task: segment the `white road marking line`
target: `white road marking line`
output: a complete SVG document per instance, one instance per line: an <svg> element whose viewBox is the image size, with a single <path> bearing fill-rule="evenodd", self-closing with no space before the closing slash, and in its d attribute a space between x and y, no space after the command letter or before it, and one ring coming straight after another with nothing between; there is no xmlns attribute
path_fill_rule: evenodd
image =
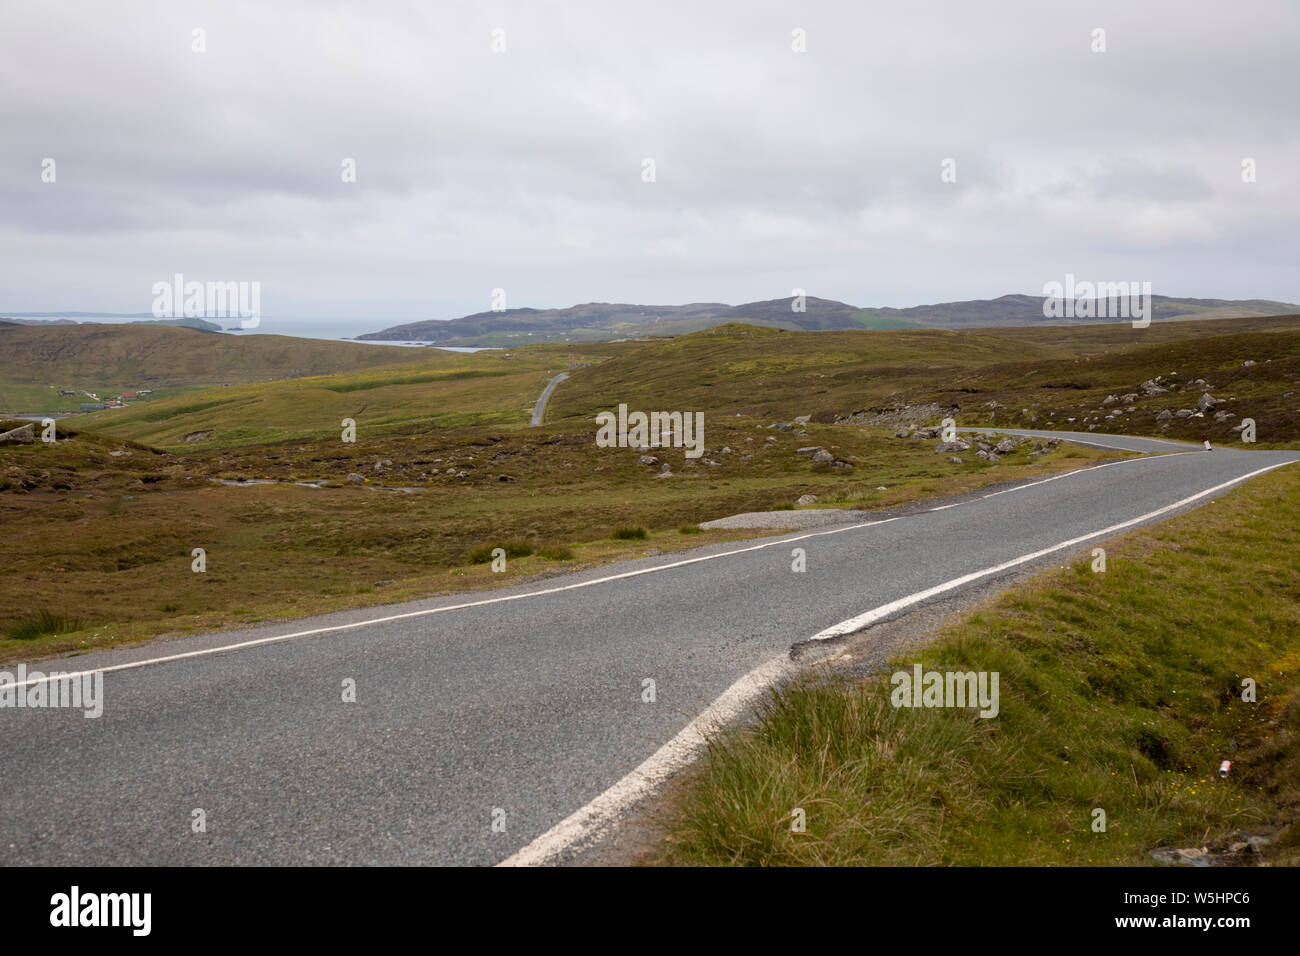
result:
<svg viewBox="0 0 1300 956"><path fill-rule="evenodd" d="M824 640L855 632L898 611L974 581L1026 563L1095 538L1111 535L1177 509L1197 500L1266 472L1296 462L1280 462L1230 480L1130 520L1095 531L978 571L973 572L885 604L825 629L809 640Z"/></svg>
<svg viewBox="0 0 1300 956"><path fill-rule="evenodd" d="M385 616L337 625L320 627L226 645L120 664L68 674L60 674L60 678L76 678L95 673L109 673L266 645L294 639L359 628L372 625L548 595L668 570L697 563L779 546L823 535L836 534L900 520L911 515L894 517L764 542L756 545L606 576L590 580L512 595L507 595ZM3 686L15 689L49 681L52 677L42 677Z"/></svg>
<svg viewBox="0 0 1300 956"><path fill-rule="evenodd" d="M697 563L780 546L819 536L838 534L901 520L918 515L910 514L871 521L762 542L755 545L559 586L513 595L499 596L423 610L407 612L343 624L315 628L209 648L135 661L84 671L60 674L60 678L78 678L92 674L116 672L240 650L323 634L355 629L372 625L553 594L668 570ZM1135 458L1080 469L983 496L989 497L1030 487L1060 478L1115 465L1158 459L1154 458ZM50 681L52 677L46 676L4 686L16 689Z"/></svg>
<svg viewBox="0 0 1300 956"><path fill-rule="evenodd" d="M1186 454L1194 454L1194 452L1177 452L1179 453L1165 454L1129 459L1089 466L1063 473L1054 475L1032 482L999 491L993 492L980 496L980 500L1014 492L1064 478L1066 478L1086 472L1096 471L1109 467L1143 461L1157 460L1161 458L1177 457Z"/></svg>
<svg viewBox="0 0 1300 956"><path fill-rule="evenodd" d="M769 684L793 668L784 656L764 663L727 689L710 707L663 747L617 783L498 865L503 866L539 865L549 862L567 849L594 840L615 824L619 816L637 801L652 792L666 777L692 760L709 728L734 717ZM1236 478L1139 517L955 579L886 604L821 631L809 640L822 640L851 633L894 612L967 583L1097 537L1110 534L1158 516L1260 474L1296 462L1281 462Z"/></svg>
<svg viewBox="0 0 1300 956"><path fill-rule="evenodd" d="M735 682L704 711L668 742L634 770L589 803L498 864L498 866L533 866L547 862L566 850L598 839L615 824L622 813L640 799L652 793L668 776L690 763L705 742L707 733L733 720L759 695L775 682L794 669L787 656L783 655L759 666Z"/></svg>

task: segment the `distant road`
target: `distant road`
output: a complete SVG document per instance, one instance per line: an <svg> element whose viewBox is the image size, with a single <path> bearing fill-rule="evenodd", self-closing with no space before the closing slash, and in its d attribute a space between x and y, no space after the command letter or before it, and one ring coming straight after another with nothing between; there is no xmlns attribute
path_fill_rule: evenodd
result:
<svg viewBox="0 0 1300 956"><path fill-rule="evenodd" d="M569 377L568 373L560 373L549 382L537 401L532 414L531 427L541 426L546 405L552 392L557 385Z"/></svg>
<svg viewBox="0 0 1300 956"><path fill-rule="evenodd" d="M781 672L793 642L837 636L1020 569L1051 567L1116 535L1202 505L1259 472L1300 460L1300 452L1197 447L1150 439L1080 433L1081 439L1159 453L968 495L900 516L645 557L503 588L103 650L42 665L44 671L106 669L102 718L86 720L77 709L0 708L0 865L492 864L567 861L577 847L619 818L639 784L673 766L673 744L707 709L726 715ZM807 573L791 573L793 547L806 549ZM206 813L206 833L190 828L196 808Z"/></svg>

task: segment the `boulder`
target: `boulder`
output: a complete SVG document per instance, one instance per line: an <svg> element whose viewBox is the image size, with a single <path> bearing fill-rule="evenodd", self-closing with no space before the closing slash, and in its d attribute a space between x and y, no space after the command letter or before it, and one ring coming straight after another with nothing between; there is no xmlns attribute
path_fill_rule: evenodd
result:
<svg viewBox="0 0 1300 956"><path fill-rule="evenodd" d="M794 503L798 506L802 506L814 504L818 500L818 496L813 494L805 494L798 497Z"/></svg>
<svg viewBox="0 0 1300 956"><path fill-rule="evenodd" d="M836 458L824 449L819 449L812 455L812 460L815 462L823 462L830 463L835 462Z"/></svg>
<svg viewBox="0 0 1300 956"><path fill-rule="evenodd" d="M656 466L661 464L660 459L654 456L647 455L643 455L638 458L638 464L648 466Z"/></svg>
<svg viewBox="0 0 1300 956"><path fill-rule="evenodd" d="M968 442L958 439L951 442L944 442L936 445L934 449L936 453L944 453L963 452L968 450L972 447Z"/></svg>
<svg viewBox="0 0 1300 956"><path fill-rule="evenodd" d="M1174 413L1177 418L1183 419L1191 417L1197 413L1192 409L1179 409Z"/></svg>
<svg viewBox="0 0 1300 956"><path fill-rule="evenodd" d="M1016 442L1009 438L1004 438L995 446L994 451L999 454L1006 454L1012 452L1016 446Z"/></svg>
<svg viewBox="0 0 1300 956"><path fill-rule="evenodd" d="M33 444L35 440L35 427L34 423L15 428L0 434L0 445L25 444Z"/></svg>
<svg viewBox="0 0 1300 956"><path fill-rule="evenodd" d="M1197 410L1203 412L1213 410L1215 406L1221 403L1221 400L1213 398L1208 392L1203 394L1198 401L1196 406Z"/></svg>
<svg viewBox="0 0 1300 956"><path fill-rule="evenodd" d="M796 449L796 454L800 455L811 456L822 450L821 446L807 446Z"/></svg>

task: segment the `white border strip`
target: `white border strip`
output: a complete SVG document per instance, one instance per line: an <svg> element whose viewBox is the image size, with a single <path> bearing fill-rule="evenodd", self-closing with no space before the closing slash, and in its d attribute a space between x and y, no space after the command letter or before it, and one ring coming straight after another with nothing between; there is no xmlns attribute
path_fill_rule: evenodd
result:
<svg viewBox="0 0 1300 956"><path fill-rule="evenodd" d="M852 633L901 610L984 577L990 576L1095 538L1111 535L1183 507L1193 502L1261 474L1295 462L1280 462L1230 480L1130 520L1101 529L1013 559L1004 563L973 572L878 607L826 629L813 636L810 640L823 640Z"/></svg>

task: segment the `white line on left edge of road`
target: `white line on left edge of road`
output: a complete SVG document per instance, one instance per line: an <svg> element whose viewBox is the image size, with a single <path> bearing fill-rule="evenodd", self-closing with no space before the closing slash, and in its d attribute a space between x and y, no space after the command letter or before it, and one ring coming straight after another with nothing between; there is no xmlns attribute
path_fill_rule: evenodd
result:
<svg viewBox="0 0 1300 956"><path fill-rule="evenodd" d="M785 656L765 663L738 680L704 712L652 756L595 799L497 865L502 866L537 865L549 862L568 849L595 839L615 824L617 818L637 801L652 792L659 782L690 762L704 740L707 729L737 715L750 700L792 667ZM1097 537L1109 535L1167 513L1199 499L1294 461L1267 466L1135 518L958 578L880 606L819 632L809 640L823 640L852 633L897 611L970 582Z"/></svg>
<svg viewBox="0 0 1300 956"><path fill-rule="evenodd" d="M309 629L208 648L70 673L59 673L57 680L79 678L90 674L122 671L257 647L305 637L354 629L373 625L542 596L583 588L760 550L827 535L839 534L918 516L927 512L919 512L780 538L754 545L573 583L511 595L505 595L340 624ZM988 497L1025 489L1059 479L1118 465L1157 460L1164 456L1153 456L1089 466L983 496ZM52 676L43 676L3 686L16 689L57 679ZM970 504L981 499L976 498L959 504Z"/></svg>
<svg viewBox="0 0 1300 956"><path fill-rule="evenodd" d="M652 793L665 778L692 760L696 751L704 744L708 732L735 719L760 693L794 669L787 655L782 655L759 666L735 682L704 711L642 764L592 801L497 865L502 866L529 866L544 863L566 850L597 839L616 822L618 817L639 799Z"/></svg>
<svg viewBox="0 0 1300 956"><path fill-rule="evenodd" d="M28 679L20 683L6 683L0 686L14 689L58 679L73 679L96 673L109 673L262 646L294 639L364 627L379 624L554 594L663 571L698 563L765 549L820 536L842 533L900 520L915 515L901 515L896 517L871 521L767 541L754 545L573 583L510 595L505 595L340 624L315 628L209 648L102 667L89 670Z"/></svg>

